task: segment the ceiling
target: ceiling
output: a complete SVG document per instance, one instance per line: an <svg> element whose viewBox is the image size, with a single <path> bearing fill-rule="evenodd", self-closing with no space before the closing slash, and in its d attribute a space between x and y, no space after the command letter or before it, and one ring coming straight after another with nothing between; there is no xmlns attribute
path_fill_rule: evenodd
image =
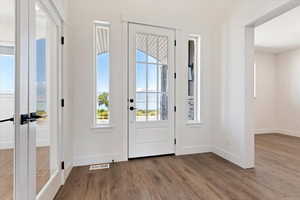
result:
<svg viewBox="0 0 300 200"><path fill-rule="evenodd" d="M260 26L255 29L255 45L257 50L265 51L276 54L283 53L283 52L300 48L300 25L299 21L300 17L300 6L266 23Z"/></svg>

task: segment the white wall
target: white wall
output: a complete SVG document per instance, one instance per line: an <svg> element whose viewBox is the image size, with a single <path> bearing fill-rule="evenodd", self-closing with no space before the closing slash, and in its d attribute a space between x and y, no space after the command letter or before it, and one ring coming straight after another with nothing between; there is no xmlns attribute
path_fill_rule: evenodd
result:
<svg viewBox="0 0 300 200"><path fill-rule="evenodd" d="M276 130L277 126L276 111L277 93L277 89L276 85L278 80L276 78L276 70L277 68L276 57L274 54L265 52L256 51L255 55L256 69L256 87L255 110L255 129L256 133L264 133L268 132L272 130Z"/></svg>
<svg viewBox="0 0 300 200"><path fill-rule="evenodd" d="M255 116L256 128L255 132L258 134L262 133L280 133L300 137L300 126L299 122L300 112L300 81L299 77L300 69L300 49L297 50L289 51L283 53L277 54L257 52L256 54L257 74L257 96L255 100Z"/></svg>
<svg viewBox="0 0 300 200"><path fill-rule="evenodd" d="M277 114L278 132L286 134L300 137L300 125L299 121L300 117L300 77L299 79L300 71L300 49L296 50L287 52L277 55L277 89L276 87L277 93Z"/></svg>
<svg viewBox="0 0 300 200"><path fill-rule="evenodd" d="M245 39L247 33L245 27L262 17L268 17L272 15L274 10L288 3L291 5L299 3L299 0L250 0L242 0L236 2L234 9L230 18L224 25L221 37L223 46L220 53L222 71L220 76L219 91L219 100L220 114L219 123L215 132L214 139L214 152L220 155L242 167L247 168L254 167L254 152L253 121L252 108L253 103L251 97L253 100L253 83L251 71L251 66L246 61L246 50L247 44Z"/></svg>
<svg viewBox="0 0 300 200"><path fill-rule="evenodd" d="M230 1L208 1L190 0L188 7L184 1L167 0L156 3L145 0L117 0L113 1L103 0L90 0L89 3L79 0L75 0L70 4L69 15L69 32L67 36L70 42L69 47L70 53L68 57L69 63L69 73L72 78L73 105L72 109L74 145L73 151L75 165L82 165L103 162L123 160L127 160L126 117L126 73L122 48L124 43L122 19L128 19L132 21L177 28L177 45L176 50L178 79L177 80L177 124L176 128L177 140L177 154L194 153L211 151L212 127L216 125L214 120L216 113L214 106L214 100L217 95L215 82L218 77L214 73L219 70L217 65L218 55L214 52L219 49L218 42L217 27L226 16L226 8L230 7ZM92 128L93 67L93 29L92 24L94 20L110 21L111 25L111 63L112 83L111 94L113 127L109 129L96 129ZM202 35L202 77L202 125L186 126L186 113L185 98L187 94L187 40L190 33Z"/></svg>

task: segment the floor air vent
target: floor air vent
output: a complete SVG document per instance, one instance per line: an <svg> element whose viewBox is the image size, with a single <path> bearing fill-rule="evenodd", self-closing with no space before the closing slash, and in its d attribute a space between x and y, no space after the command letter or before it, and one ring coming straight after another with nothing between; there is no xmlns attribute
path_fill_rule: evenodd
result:
<svg viewBox="0 0 300 200"><path fill-rule="evenodd" d="M110 164L94 164L96 165L91 165L89 169L90 170L95 170L106 169L110 168Z"/></svg>

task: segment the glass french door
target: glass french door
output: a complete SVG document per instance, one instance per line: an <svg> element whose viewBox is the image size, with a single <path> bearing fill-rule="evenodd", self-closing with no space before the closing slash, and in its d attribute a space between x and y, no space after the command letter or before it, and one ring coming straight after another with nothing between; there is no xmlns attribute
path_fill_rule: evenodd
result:
<svg viewBox="0 0 300 200"><path fill-rule="evenodd" d="M15 105L15 42L15 0L1 0L0 13L0 199L7 200L12 200L14 197L15 161L15 144L16 146L15 137L15 127L13 121L14 121Z"/></svg>
<svg viewBox="0 0 300 200"><path fill-rule="evenodd" d="M57 191L61 184L61 171L59 166L60 160L60 139L59 135L61 128L60 120L62 111L58 103L61 96L60 84L61 80L60 72L61 68L61 49L60 42L61 24L60 20L51 6L52 4L46 0L41 1L37 0L1 0L0 15L0 200L14 200L52 199Z"/></svg>
<svg viewBox="0 0 300 200"><path fill-rule="evenodd" d="M174 59L174 45L175 35L174 30L135 24L129 24L129 158L152 156L156 155L171 154L175 153L174 138Z"/></svg>
<svg viewBox="0 0 300 200"><path fill-rule="evenodd" d="M29 36L31 59L31 64L29 68L29 104L30 118L33 119L29 126L30 146L29 158L36 161L29 165L29 170L33 176L31 180L33 186L31 189L32 195L38 199L53 199L60 186L62 172L60 168L59 141L61 112L59 104L60 95L60 52L61 46L59 37L61 32L60 20L48 1L34 0L32 3L30 13L30 38Z"/></svg>

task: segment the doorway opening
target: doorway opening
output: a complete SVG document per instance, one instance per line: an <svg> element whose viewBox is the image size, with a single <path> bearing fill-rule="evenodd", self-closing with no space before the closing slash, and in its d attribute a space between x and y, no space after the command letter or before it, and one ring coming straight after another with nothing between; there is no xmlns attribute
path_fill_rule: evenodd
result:
<svg viewBox="0 0 300 200"><path fill-rule="evenodd" d="M291 149L296 150L289 141L295 141L300 138L295 138L290 135L287 130L283 131L281 124L292 121L296 122L296 120L291 120L289 112L292 109L280 108L289 97L296 96L298 84L296 80L291 86L291 81L294 75L290 76L287 68L281 65L287 66L286 60L282 61L283 55L297 50L300 41L294 33L298 31L297 24L299 9L299 4L292 3L290 2L260 18L247 26L246 27L246 86L250 89L246 91L246 137L245 150L247 158L248 166L254 166L259 167L271 165L272 164L263 162L261 158L273 159L273 162L284 168L286 163L284 155L288 150L292 157ZM289 89L292 94L290 96L286 93ZM291 59L289 63L293 65Z"/></svg>

